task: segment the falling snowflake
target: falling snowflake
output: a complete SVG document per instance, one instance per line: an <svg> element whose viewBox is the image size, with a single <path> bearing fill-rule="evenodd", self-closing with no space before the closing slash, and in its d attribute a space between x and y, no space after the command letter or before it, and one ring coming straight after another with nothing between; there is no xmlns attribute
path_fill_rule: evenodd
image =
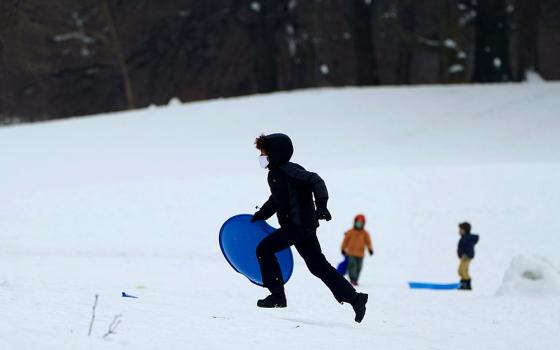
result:
<svg viewBox="0 0 560 350"><path fill-rule="evenodd" d="M502 62L500 58L496 57L495 57L493 61L493 64L496 69L498 69L502 66Z"/></svg>
<svg viewBox="0 0 560 350"><path fill-rule="evenodd" d="M444 42L444 46L448 48L456 48L457 46L456 42L454 40L447 38Z"/></svg>
<svg viewBox="0 0 560 350"><path fill-rule="evenodd" d="M453 74L455 74L464 71L464 66L459 64L457 64L450 66L448 69L448 73Z"/></svg>
<svg viewBox="0 0 560 350"><path fill-rule="evenodd" d="M291 10L293 10L297 5L297 0L293 0L289 1L288 5L288 9Z"/></svg>
<svg viewBox="0 0 560 350"><path fill-rule="evenodd" d="M251 1L250 7L253 11L259 13L261 10L261 4L259 2L255 1L253 1L252 3Z"/></svg>

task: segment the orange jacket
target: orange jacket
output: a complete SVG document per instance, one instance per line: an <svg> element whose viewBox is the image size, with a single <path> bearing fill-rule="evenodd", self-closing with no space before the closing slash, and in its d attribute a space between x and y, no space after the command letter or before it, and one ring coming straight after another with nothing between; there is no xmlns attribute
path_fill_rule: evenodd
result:
<svg viewBox="0 0 560 350"><path fill-rule="evenodd" d="M351 229L345 233L345 236L341 248L347 255L357 257L364 257L364 251L366 247L370 250L373 250L371 239L369 233L365 230Z"/></svg>

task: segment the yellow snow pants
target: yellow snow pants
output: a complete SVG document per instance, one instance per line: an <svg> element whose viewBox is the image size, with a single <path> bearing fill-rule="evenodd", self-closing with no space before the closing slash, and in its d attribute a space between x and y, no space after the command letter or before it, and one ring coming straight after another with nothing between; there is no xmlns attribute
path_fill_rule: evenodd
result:
<svg viewBox="0 0 560 350"><path fill-rule="evenodd" d="M458 273L462 280L469 280L471 279L469 273L469 266L471 261L470 257L469 259L466 255L463 255L463 257L461 257L459 266Z"/></svg>

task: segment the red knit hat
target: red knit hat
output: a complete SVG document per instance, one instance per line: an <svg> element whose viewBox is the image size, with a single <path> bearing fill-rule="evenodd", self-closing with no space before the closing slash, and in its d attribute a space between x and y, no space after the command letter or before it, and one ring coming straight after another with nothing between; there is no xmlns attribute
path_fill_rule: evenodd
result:
<svg viewBox="0 0 560 350"><path fill-rule="evenodd" d="M360 214L355 217L354 221L359 221L365 224L366 223L366 219L364 215Z"/></svg>

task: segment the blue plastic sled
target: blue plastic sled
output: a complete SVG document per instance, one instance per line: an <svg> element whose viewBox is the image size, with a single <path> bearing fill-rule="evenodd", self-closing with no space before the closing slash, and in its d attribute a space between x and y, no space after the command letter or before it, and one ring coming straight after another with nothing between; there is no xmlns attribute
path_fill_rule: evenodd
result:
<svg viewBox="0 0 560 350"><path fill-rule="evenodd" d="M256 248L262 240L276 230L264 221L260 221L253 223L250 222L252 215L245 214L241 214L228 219L222 226L220 230L219 239L220 247L225 258L234 270L248 278L251 282L260 286L263 285L261 273L256 254ZM294 262L291 250L288 248L276 254L281 270L285 284L292 275Z"/></svg>
<svg viewBox="0 0 560 350"><path fill-rule="evenodd" d="M455 290L459 288L460 284L458 283L449 283L447 284L437 283L415 282L408 282L410 288L413 289L421 289L442 290Z"/></svg>
<svg viewBox="0 0 560 350"><path fill-rule="evenodd" d="M346 275L348 266L348 260L349 262L348 256L344 256L344 260L337 265L337 270L342 276Z"/></svg>

